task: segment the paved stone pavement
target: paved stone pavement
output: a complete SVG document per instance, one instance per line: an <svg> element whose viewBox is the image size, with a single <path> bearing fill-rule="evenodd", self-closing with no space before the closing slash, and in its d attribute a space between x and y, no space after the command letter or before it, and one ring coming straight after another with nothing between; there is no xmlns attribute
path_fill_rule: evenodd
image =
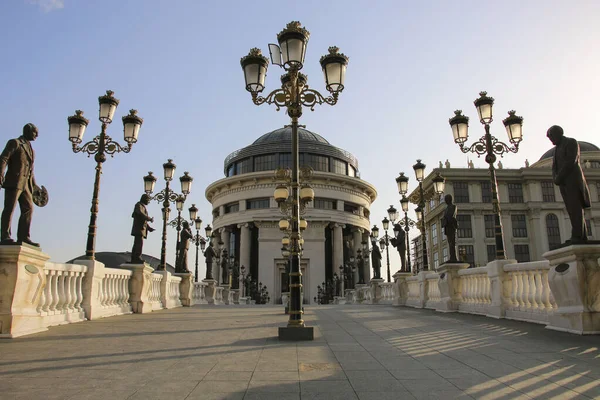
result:
<svg viewBox="0 0 600 400"><path fill-rule="evenodd" d="M0 340L0 399L137 399L326 400L453 399L526 399L530 398L577 399L600 398L600 337L584 337L547 330L538 325L462 314L443 314L430 311L379 305L361 306L306 306L306 323L315 327L315 340L311 342L278 342L277 327L285 325L287 319L281 306L202 306L115 317L52 328L47 332L12 340Z"/></svg>

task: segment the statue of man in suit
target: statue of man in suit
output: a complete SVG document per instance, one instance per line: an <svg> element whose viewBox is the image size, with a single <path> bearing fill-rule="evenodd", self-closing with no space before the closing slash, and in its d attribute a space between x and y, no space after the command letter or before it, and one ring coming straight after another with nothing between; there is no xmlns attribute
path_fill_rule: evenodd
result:
<svg viewBox="0 0 600 400"><path fill-rule="evenodd" d="M179 250L178 254L177 267L177 273L183 273L188 272L187 261L187 256L189 248L189 243L193 236L192 231L188 222L184 220L182 223L182 230L180 234Z"/></svg>
<svg viewBox="0 0 600 400"><path fill-rule="evenodd" d="M4 207L1 218L0 244L16 244L11 237L11 225L13 213L18 201L21 213L18 224L17 235L17 243L24 243L34 246L39 247L38 243L33 242L30 238L30 228L34 203L32 195L36 186L33 170L34 159L35 155L31 143L38 137L38 129L34 124L28 123L23 128L23 135L18 138L9 140L0 156L0 187L5 188L4 201Z"/></svg>
<svg viewBox="0 0 600 400"><path fill-rule="evenodd" d="M380 250L376 241L373 241L372 244L371 254L372 266L374 272L374 276L373 279L381 279L381 262L382 256Z"/></svg>
<svg viewBox="0 0 600 400"><path fill-rule="evenodd" d="M548 129L547 136L555 146L552 170L553 178L555 185L558 185L570 219L572 228L571 238L566 243L575 244L583 243L587 241L587 233L584 213L584 209L591 207L590 196L589 190L583 173L580 164L580 150L578 142L572 138L565 137L563 129L559 126L555 125Z"/></svg>
<svg viewBox="0 0 600 400"><path fill-rule="evenodd" d="M144 263L142 256L143 240L147 237L147 233L155 230L147 224L152 221L153 223L154 219L148 215L146 206L150 203L150 196L147 194L143 194L138 202L136 203L132 214L133 222L131 234L135 238L131 252L131 263L138 264Z"/></svg>
<svg viewBox="0 0 600 400"><path fill-rule="evenodd" d="M206 275L205 279L207 280L211 280L213 279L212 270L212 265L214 260L217 255L216 251L214 249L212 244L212 240L209 239L208 244L208 246L205 251L204 254L206 262Z"/></svg>
<svg viewBox="0 0 600 400"><path fill-rule="evenodd" d="M458 228L457 215L457 208L455 204L453 204L453 199L452 195L448 194L443 197L447 205L445 212L441 221L441 225L443 229L448 241L449 251L449 258L447 262L452 263L457 263L458 261L456 251L456 232Z"/></svg>
<svg viewBox="0 0 600 400"><path fill-rule="evenodd" d="M406 234L403 227L398 223L396 223L393 229L395 237L391 239L392 246L396 248L399 254L401 262L401 272L411 272L407 270L406 259Z"/></svg>

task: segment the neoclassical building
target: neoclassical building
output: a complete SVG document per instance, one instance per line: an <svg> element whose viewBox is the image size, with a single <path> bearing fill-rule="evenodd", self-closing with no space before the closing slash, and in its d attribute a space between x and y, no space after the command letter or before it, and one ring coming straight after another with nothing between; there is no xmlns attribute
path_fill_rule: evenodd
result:
<svg viewBox="0 0 600 400"><path fill-rule="evenodd" d="M282 292L288 291L288 279L285 272L287 260L281 254L283 232L279 231L278 222L283 217L273 196L278 182L275 178L275 169L280 168L291 168L291 127L285 127L262 135L251 144L228 155L224 162L224 178L210 184L204 194L213 207L213 230L218 234L229 254L235 255L236 263L241 266L257 281L267 286L272 303L280 303ZM312 303L317 293L317 286L331 279L334 273L339 274L339 267L348 261L350 254L354 254L368 241L370 207L377 195L375 187L360 178L357 159L349 152L332 145L318 134L299 127L299 167L308 166L314 171L310 183L315 193L315 200L307 206L304 216L309 226L303 234L304 244L301 261L304 289L304 304ZM371 278L368 264L365 269L367 282ZM221 271L216 270L213 274L215 278L221 277Z"/></svg>
<svg viewBox="0 0 600 400"><path fill-rule="evenodd" d="M496 169L504 238L504 246L507 257L522 262L541 260L543 253L555 248L571 236L571 224L558 187L553 184L552 177L554 147L544 153L538 161L519 169L504 169L500 166ZM443 167L436 168L423 180L426 193L433 193L432 178L439 172L446 180L445 193L453 195L458 211L457 247L459 251L472 266L483 266L495 258L494 218L492 210L489 172L484 160L477 160L478 168L465 168ZM592 208L586 211L588 237L596 239L600 238L600 149L592 143L580 142L580 162L590 190ZM448 259L448 245L440 223L446 206L442 197L432 196L427 203L425 219L429 268L433 269ZM420 269L422 262L421 239L412 238L413 265ZM414 190L410 195L411 201L416 202L419 190Z"/></svg>

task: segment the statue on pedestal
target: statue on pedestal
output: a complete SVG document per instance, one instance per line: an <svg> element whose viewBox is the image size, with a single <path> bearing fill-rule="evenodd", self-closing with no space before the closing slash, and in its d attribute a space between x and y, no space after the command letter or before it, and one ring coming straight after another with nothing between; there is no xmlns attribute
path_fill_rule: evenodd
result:
<svg viewBox="0 0 600 400"><path fill-rule="evenodd" d="M221 272L222 284L225 285L229 284L228 277L228 262L227 257L225 251L225 255L222 257L221 266Z"/></svg>
<svg viewBox="0 0 600 400"><path fill-rule="evenodd" d="M214 259L217 255L212 245L212 240L208 240L208 246L205 251L204 254L206 262L206 275L205 279L208 280L213 280L212 270L212 266Z"/></svg>
<svg viewBox="0 0 600 400"><path fill-rule="evenodd" d="M381 279L381 262L382 256L380 250L376 241L375 240L372 244L371 257L372 262L372 266L374 273L374 279Z"/></svg>
<svg viewBox="0 0 600 400"><path fill-rule="evenodd" d="M182 223L182 230L180 234L180 240L178 244L178 258L176 268L176 273L184 273L188 272L187 261L188 258L187 255L189 247L189 241L193 238L193 234L188 222L184 220Z"/></svg>
<svg viewBox="0 0 600 400"><path fill-rule="evenodd" d="M131 258L130 262L134 264L140 264L144 263L142 256L143 240L147 237L147 233L155 230L147 224L152 221L153 223L154 219L148 215L146 205L148 205L150 201L150 196L146 194L143 194L138 202L136 203L132 214L133 222L131 234L135 238L131 252Z"/></svg>
<svg viewBox="0 0 600 400"><path fill-rule="evenodd" d="M26 244L39 247L39 243L33 242L30 238L30 228L34 203L41 207L45 206L48 200L48 195L45 187L39 188L35 181L33 164L35 156L31 143L36 140L38 133L37 127L33 123L28 123L23 128L23 134L18 138L9 140L5 148L0 155L0 188L4 188L4 207L1 217L0 244L4 245L17 244ZM11 237L11 227L12 217L18 201L21 213L18 224L17 235L17 243Z"/></svg>
<svg viewBox="0 0 600 400"><path fill-rule="evenodd" d="M563 129L559 126L555 125L548 129L547 136L555 146L552 170L554 184L558 185L570 219L572 228L571 238L566 242L570 244L578 244L587 242L587 232L584 213L584 209L591 207L590 196L589 190L582 170L580 164L580 150L578 142L572 138L565 137Z"/></svg>
<svg viewBox="0 0 600 400"><path fill-rule="evenodd" d="M457 217L457 209L456 205L452 203L453 198L451 194L447 194L444 198L447 205L444 215L442 219L441 224L448 241L449 251L449 260L446 262L453 263L458 262L456 251L456 232L458 228Z"/></svg>
<svg viewBox="0 0 600 400"><path fill-rule="evenodd" d="M411 272L407 271L406 260L406 234L404 230L401 225L397 223L394 227L394 231L395 237L391 241L392 245L396 248L399 254L401 262L401 272Z"/></svg>

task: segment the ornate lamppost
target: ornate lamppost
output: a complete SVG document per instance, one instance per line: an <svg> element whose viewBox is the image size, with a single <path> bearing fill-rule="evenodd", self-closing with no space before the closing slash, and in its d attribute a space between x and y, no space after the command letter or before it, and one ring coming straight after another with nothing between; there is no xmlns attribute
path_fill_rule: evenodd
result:
<svg viewBox="0 0 600 400"><path fill-rule="evenodd" d="M186 198L186 195L180 195L175 199L175 204L177 212L177 217L167 223L170 227L175 228L177 233L176 243L175 264L176 269L179 270L180 266L177 265L179 259L180 241L180 233L182 228L182 224L184 220L181 216ZM195 217L192 221L194 222Z"/></svg>
<svg viewBox="0 0 600 400"><path fill-rule="evenodd" d="M423 186L423 181L425 177L425 171L426 165L422 163L420 159L418 159L416 164L413 165L414 172L419 185L418 207L414 210L417 216L417 220L421 222L420 226L421 234L421 238L423 266L423 271L429 271L428 260L428 256L426 240L425 211L425 203L429 196L426 196ZM432 179L433 185L433 192L430 196L442 194L444 192L445 180L438 172L437 175Z"/></svg>
<svg viewBox="0 0 600 400"><path fill-rule="evenodd" d="M497 159L496 155L503 157L504 153L517 153L519 144L522 140L522 128L523 118L515 115L514 109L508 112L509 116L503 120L512 147L500 141L490 134L490 124L493 120L493 108L494 98L487 96L487 92L482 91L479 98L473 102L477 109L480 121L484 126L486 134L470 146L464 144L468 139L468 117L463 115L461 110L455 111L455 116L449 119L455 143L459 144L462 153L476 153L478 157L485 154L485 160L489 166L492 200L495 224L496 260L506 259L503 235L503 228L501 218L501 211L499 203L496 174L494 164Z"/></svg>
<svg viewBox="0 0 600 400"><path fill-rule="evenodd" d="M405 232L406 244L406 267L407 267L405 272L411 272L410 244L409 233L410 229L416 226L416 222L410 218L409 218L407 213L408 211L409 201L407 197L405 196L406 192L404 192L400 201L402 209L404 212L404 219L394 226L394 230L401 229L403 228ZM407 180L408 183L408 177ZM407 185L406 188L407 191Z"/></svg>
<svg viewBox="0 0 600 400"><path fill-rule="evenodd" d="M169 218L170 210L170 203L175 203L182 196L187 196L190 192L193 179L186 171L179 179L180 181L182 194L175 193L170 187L170 183L173 177L176 166L172 161L172 159L168 159L167 163L163 163L164 179L166 184L165 188L152 197L152 194L157 179L151 172L143 178L144 182L144 189L151 199L163 204L162 205L163 228L162 232L161 259L157 270L163 271L166 270L166 251L167 229L167 222ZM184 207L182 202L181 207Z"/></svg>
<svg viewBox="0 0 600 400"><path fill-rule="evenodd" d="M196 246L195 259L195 271L194 275L195 279L195 283L199 281L199 250L204 252L206 244L211 236L212 234L212 228L210 224L205 227L205 231L206 237L201 237L200 232L202 222L201 218L197 216L198 210L193 203L189 209L190 219L194 224L196 231L196 233L192 239L193 244Z"/></svg>
<svg viewBox="0 0 600 400"><path fill-rule="evenodd" d="M86 258L95 259L96 222L99 209L99 199L100 178L102 171L102 165L106 160L106 153L113 157L115 153L129 153L133 144L137 142L139 131L144 120L137 115L137 110L131 109L129 115L122 117L124 128L124 139L128 144L123 147L106 134L107 126L112 122L119 100L113 97L114 91L107 90L105 95L99 97L99 119L102 123L100 134L90 141L80 146L89 120L83 117L83 111L76 109L76 114L67 118L69 126L69 139L72 143L72 149L74 153L84 152L90 157L93 153L96 164L96 169L91 210L86 249Z"/></svg>
<svg viewBox="0 0 600 400"><path fill-rule="evenodd" d="M302 289L300 263L300 247L299 210L303 189L299 189L299 169L298 120L302 114L302 107L306 106L313 110L316 105L326 104L333 105L337 103L339 94L344 88L344 81L348 58L339 52L337 47L329 47L329 54L321 57L320 62L325 78L326 88L331 93L331 97L325 97L318 92L308 87L306 75L299 73L303 66L309 33L298 21L292 21L277 36L279 45L269 44L272 63L281 67L286 71L281 77L281 89L274 90L265 97L258 95L264 90L268 59L262 55L260 50L256 48L251 49L248 55L241 59L241 65L244 71L246 88L251 94L254 104L274 104L278 110L284 106L291 120L292 132L292 169L291 180L293 205L292 210L291 238L290 307L287 327L279 327L279 339L313 340L314 336L312 327L305 327L302 308ZM285 197L289 197L289 192Z"/></svg>

